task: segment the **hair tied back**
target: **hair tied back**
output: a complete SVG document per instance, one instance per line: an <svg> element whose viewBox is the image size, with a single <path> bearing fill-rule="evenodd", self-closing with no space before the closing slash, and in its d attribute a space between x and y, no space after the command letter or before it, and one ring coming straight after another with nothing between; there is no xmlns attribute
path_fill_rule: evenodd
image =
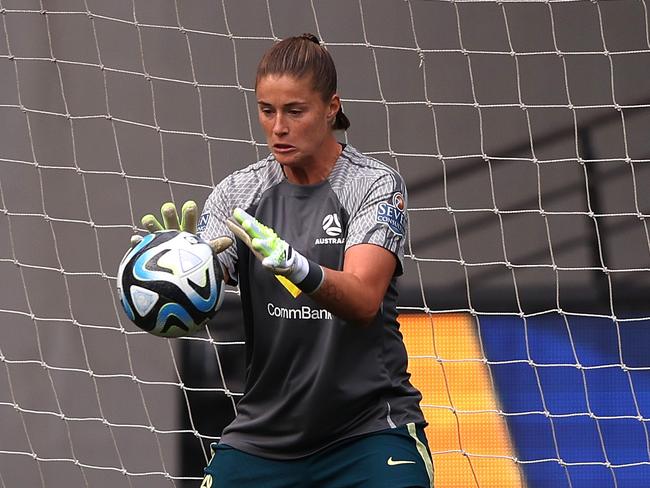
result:
<svg viewBox="0 0 650 488"><path fill-rule="evenodd" d="M318 45L320 45L320 41L316 35L309 33L304 33L298 37L314 42Z"/></svg>

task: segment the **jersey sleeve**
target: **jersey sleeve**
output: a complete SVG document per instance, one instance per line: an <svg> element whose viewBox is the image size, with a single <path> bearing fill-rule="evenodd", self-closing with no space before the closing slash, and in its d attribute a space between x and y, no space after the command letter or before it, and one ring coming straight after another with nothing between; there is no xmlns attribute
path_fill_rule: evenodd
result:
<svg viewBox="0 0 650 488"><path fill-rule="evenodd" d="M211 240L223 236L227 236L233 239L233 245L224 251L218 254L218 259L224 269L227 270L231 280L231 284L235 284L238 278L236 268L237 259L236 242L235 237L225 223L231 212L231 207L228 197L228 193L223 189L228 187L228 179L226 178L216 186L208 198L204 206L197 228L198 235L205 240Z"/></svg>
<svg viewBox="0 0 650 488"><path fill-rule="evenodd" d="M380 246L392 252L397 257L398 265L395 273L400 276L403 272L404 246L407 224L406 197L406 188L400 176L395 173L386 173L371 183L357 211L350 216L345 251L354 245L367 243Z"/></svg>

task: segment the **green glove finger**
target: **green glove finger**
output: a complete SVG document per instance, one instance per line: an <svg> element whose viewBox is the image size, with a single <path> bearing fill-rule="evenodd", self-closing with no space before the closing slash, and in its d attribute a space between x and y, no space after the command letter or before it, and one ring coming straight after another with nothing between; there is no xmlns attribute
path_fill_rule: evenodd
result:
<svg viewBox="0 0 650 488"><path fill-rule="evenodd" d="M171 202L167 202L162 205L161 210L164 225L164 229L169 230L180 230L180 226L179 222L178 215L175 205Z"/></svg>
<svg viewBox="0 0 650 488"><path fill-rule="evenodd" d="M163 224L152 214L145 215L141 220L142 225L151 233L164 230L180 230L195 234L197 233L198 208L195 202L190 200L185 203L182 208L182 219L179 225L178 214L175 205L171 202L167 202L162 205L161 210Z"/></svg>
<svg viewBox="0 0 650 488"><path fill-rule="evenodd" d="M153 233L164 229L161 224L153 214L149 214L142 217L141 221L142 225L146 228L148 232Z"/></svg>
<svg viewBox="0 0 650 488"><path fill-rule="evenodd" d="M237 237L243 241L245 245L249 247L259 260L263 260L265 256L259 253L252 245L251 237L249 235L235 218L229 217L225 222L227 226L233 233Z"/></svg>
<svg viewBox="0 0 650 488"><path fill-rule="evenodd" d="M275 242L274 240L268 239L253 238L251 242L253 249L265 257L267 257L271 255L274 249L273 245Z"/></svg>
<svg viewBox="0 0 650 488"><path fill-rule="evenodd" d="M282 275L288 275L291 271L291 263L287 263L287 256L290 246L278 236L272 228L264 226L252 216L241 209L235 208L233 212L233 216L226 219L226 224L231 231L249 247L257 259L261 261L263 266L273 271Z"/></svg>
<svg viewBox="0 0 650 488"><path fill-rule="evenodd" d="M266 238L274 234L270 229L262 224L249 214L240 208L235 208L233 212L233 216L240 225L251 238Z"/></svg>
<svg viewBox="0 0 650 488"><path fill-rule="evenodd" d="M181 230L188 232L192 234L196 234L197 232L198 208L195 202L191 200L184 202L181 211L181 215L182 215L180 227Z"/></svg>
<svg viewBox="0 0 650 488"><path fill-rule="evenodd" d="M247 220L242 223L242 226L250 236L254 239L265 239L268 237L269 231L263 224L260 224L257 220L253 219L251 220Z"/></svg>
<svg viewBox="0 0 650 488"><path fill-rule="evenodd" d="M243 221L249 218L252 218L252 216L237 206L232 212L232 216L239 225L241 225Z"/></svg>

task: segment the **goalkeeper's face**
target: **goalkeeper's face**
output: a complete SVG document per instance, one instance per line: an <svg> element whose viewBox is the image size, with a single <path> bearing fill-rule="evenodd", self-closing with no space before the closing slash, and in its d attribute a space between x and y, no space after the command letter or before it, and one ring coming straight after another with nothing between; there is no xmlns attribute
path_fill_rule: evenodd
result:
<svg viewBox="0 0 650 488"><path fill-rule="evenodd" d="M259 120L264 131L269 147L280 164L295 168L307 168L324 162L322 158L332 150L328 145L335 141L332 129L332 124L341 102L336 94L330 100L324 101L320 93L315 90L310 76L298 78L286 75L267 75L258 81L256 90Z"/></svg>

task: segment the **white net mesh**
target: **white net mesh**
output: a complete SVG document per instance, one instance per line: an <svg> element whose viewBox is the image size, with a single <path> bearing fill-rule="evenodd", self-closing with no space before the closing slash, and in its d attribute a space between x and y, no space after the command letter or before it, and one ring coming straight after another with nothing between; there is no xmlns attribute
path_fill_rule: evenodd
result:
<svg viewBox="0 0 650 488"><path fill-rule="evenodd" d="M222 320L202 336L167 342L137 330L123 315L114 290L117 265L140 218L167 201L204 200L220 178L267 153L257 122L253 87L256 62L275 39L311 31L321 38L338 64L340 93L352 126L342 140L400 170L409 190L410 231L400 311L430 314L428 349L410 355L413 369L424 363L422 385L439 370L445 381L434 385L442 401L425 395L423 407L432 420L439 410L451 414L455 441L445 444L431 438L438 486L639 486L650 474L650 397L647 296L650 255L648 180L650 109L650 41L646 0L513 2L395 1L120 1L63 0L46 2L0 0L0 274L0 426L0 486L194 486L199 482L210 444L233 415L242 388L243 350L235 290L229 289ZM468 380L453 371L472 364L488 366L485 396L500 391L493 403L472 404L453 386ZM445 341L463 340L444 328L446 313L466 313L478 347L475 357L445 349ZM462 419L488 414L506 423L510 442L477 444ZM447 467L451 455L460 455L471 474L461 482ZM529 370L526 384L510 385L501 378L519 367ZM549 449L541 449L540 430L525 420L543 418ZM515 467L514 481L505 481L500 459ZM615 386L607 409L599 393ZM518 402L515 386L537 400ZM630 423L623 440L611 432ZM544 339L550 330L560 342Z"/></svg>

